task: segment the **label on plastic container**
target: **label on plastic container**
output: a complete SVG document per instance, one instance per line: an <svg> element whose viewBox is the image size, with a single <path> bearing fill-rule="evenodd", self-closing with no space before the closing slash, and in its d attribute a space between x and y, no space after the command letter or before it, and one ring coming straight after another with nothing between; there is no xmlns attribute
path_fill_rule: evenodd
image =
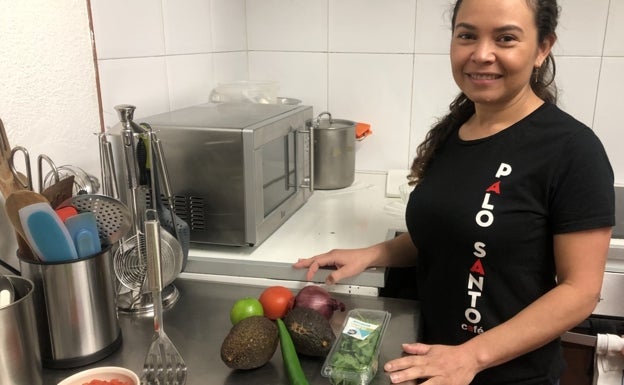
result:
<svg viewBox="0 0 624 385"><path fill-rule="evenodd" d="M364 340L374 332L380 325L367 322L357 319L358 318L349 317L347 321L343 330L343 334L345 334L349 336L360 340Z"/></svg>

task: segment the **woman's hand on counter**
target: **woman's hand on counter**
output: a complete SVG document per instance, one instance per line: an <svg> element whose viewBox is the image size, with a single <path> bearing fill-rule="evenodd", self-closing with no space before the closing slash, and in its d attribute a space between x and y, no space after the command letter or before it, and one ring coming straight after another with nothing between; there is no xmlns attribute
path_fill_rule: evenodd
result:
<svg viewBox="0 0 624 385"><path fill-rule="evenodd" d="M337 269L326 276L325 284L334 284L343 279L357 275L364 271L369 265L369 261L366 257L368 249L335 249L328 252L309 258L300 258L297 262L293 264L293 268L302 269L307 268L306 280L311 280L316 272L322 267L334 267Z"/></svg>
<svg viewBox="0 0 624 385"><path fill-rule="evenodd" d="M430 345L419 343L402 344L403 351L407 354L402 357L389 361L384 365L384 369L389 376L392 383L402 383L418 379L434 379L435 384L469 384L478 371L478 365L473 355L465 351L465 346Z"/></svg>
<svg viewBox="0 0 624 385"><path fill-rule="evenodd" d="M300 258L297 262L293 264L293 268L307 268L306 280L311 280L316 272L322 267L336 267L337 269L328 275L325 282L327 284L334 284L343 279L354 276L361 273L366 269L370 267L403 266L413 266L416 262L417 250L407 232L394 238L369 247L357 249L335 249L325 253L309 258Z"/></svg>

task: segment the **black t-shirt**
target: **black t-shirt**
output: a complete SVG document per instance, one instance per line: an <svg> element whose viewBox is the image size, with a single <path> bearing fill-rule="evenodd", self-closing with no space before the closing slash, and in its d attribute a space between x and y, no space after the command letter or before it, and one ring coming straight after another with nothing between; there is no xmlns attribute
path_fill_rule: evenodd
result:
<svg viewBox="0 0 624 385"><path fill-rule="evenodd" d="M555 270L553 254L553 234L578 231L614 225L614 207L613 172L603 147L593 131L552 104L546 103L517 123L494 135L478 140L464 141L459 138L456 130L438 152L424 177L411 194L406 213L407 227L418 250L418 288L423 316L423 342L454 345L459 344L507 320L555 286ZM545 383L559 378L564 366L559 339L505 364L483 371L474 380L474 384ZM517 338L523 338L520 329Z"/></svg>

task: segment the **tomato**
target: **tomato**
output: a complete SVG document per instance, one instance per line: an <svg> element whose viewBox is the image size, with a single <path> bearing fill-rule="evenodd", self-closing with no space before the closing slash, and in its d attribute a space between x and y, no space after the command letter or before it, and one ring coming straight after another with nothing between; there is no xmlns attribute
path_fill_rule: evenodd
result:
<svg viewBox="0 0 624 385"><path fill-rule="evenodd" d="M237 300L231 309L230 314L230 319L233 326L243 319L251 316L260 315L260 316L264 315L263 307L259 300L255 298L250 298L248 297Z"/></svg>
<svg viewBox="0 0 624 385"><path fill-rule="evenodd" d="M292 308L292 304L294 296L292 292L288 288L281 286L272 286L265 289L261 294L258 301L261 303L264 310L264 315L270 319L273 320L284 317L288 311Z"/></svg>
<svg viewBox="0 0 624 385"><path fill-rule="evenodd" d="M87 383L82 384L85 385L131 385L131 383L117 379L114 379L110 381L95 379Z"/></svg>

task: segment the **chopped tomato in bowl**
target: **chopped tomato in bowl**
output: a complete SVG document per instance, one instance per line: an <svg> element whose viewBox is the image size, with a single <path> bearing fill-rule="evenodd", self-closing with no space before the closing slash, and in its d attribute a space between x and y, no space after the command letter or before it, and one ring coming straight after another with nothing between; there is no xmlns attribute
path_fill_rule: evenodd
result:
<svg viewBox="0 0 624 385"><path fill-rule="evenodd" d="M138 376L131 370L121 367L100 367L88 369L77 373L61 381L56 385L139 385L140 383Z"/></svg>

